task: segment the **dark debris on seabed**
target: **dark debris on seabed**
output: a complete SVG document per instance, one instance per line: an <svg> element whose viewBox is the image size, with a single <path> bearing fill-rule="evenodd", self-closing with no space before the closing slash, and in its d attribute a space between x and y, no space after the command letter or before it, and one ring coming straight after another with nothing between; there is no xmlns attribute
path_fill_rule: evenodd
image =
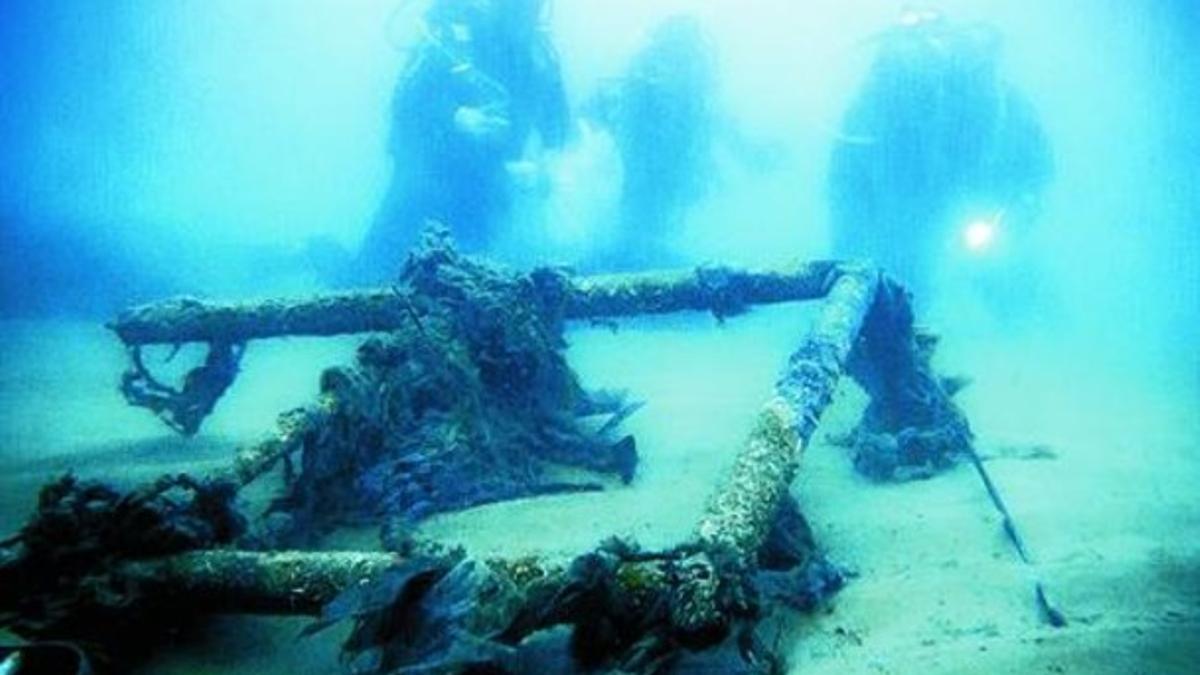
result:
<svg viewBox="0 0 1200 675"><path fill-rule="evenodd" d="M344 524L379 523L382 547L399 555L389 571L333 597L306 635L344 621L353 624L342 654L353 673L783 673L775 617L782 609L810 612L822 609L845 582L846 574L822 555L794 499L787 497L776 508L765 543L750 560L714 540L651 553L616 539L567 562L478 560L417 537L417 523L431 514L525 496L595 490L634 478L639 457L632 437L618 433L619 423L641 405L618 392L584 390L565 360L563 326L571 279L565 271L547 268L515 274L458 254L444 229L433 228L404 264L394 289L408 317L397 329L367 337L352 364L329 368L321 375L319 401L280 418L299 436L300 465L285 461L283 494L261 515L241 512L236 482L170 477L128 493L67 477L44 488L37 512L21 533L0 547L0 625L32 640L75 643L109 671L119 672L202 614L125 582L119 573L126 562L185 552L316 550L323 535ZM941 468L971 439L968 425L929 363L933 344L913 328L909 304L900 285L883 283L846 369L872 397L854 440L859 471L892 479L911 467ZM705 294L721 296L726 278L712 271L704 274ZM719 317L739 312L745 305L732 295L720 303ZM593 478L564 481L555 468L566 466Z"/></svg>
<svg viewBox="0 0 1200 675"><path fill-rule="evenodd" d="M172 606L171 601L124 582L118 570L125 561L230 544L245 532L247 519L235 506L236 486L230 482L198 479L185 475L166 476L139 488L124 493L101 481L83 480L68 474L42 488L34 515L20 533L0 547L0 629L35 638L48 636L51 640L21 646L22 673L77 672L56 670L64 661L76 661L79 673L89 672L88 660L106 672L117 672L149 654L160 643L197 618ZM42 662L55 665L55 670L37 670Z"/></svg>
<svg viewBox="0 0 1200 675"><path fill-rule="evenodd" d="M786 672L779 651L783 620L773 621L776 605L807 612L823 608L844 583L844 573L817 552L809 529L793 498L782 503L773 529L754 566L737 562L735 557L688 544L666 552L644 552L631 543L615 538L571 562L559 582L520 590L491 564L462 556L448 558L414 557L366 585L352 588L333 600L303 634L312 635L342 621L352 621L352 631L344 646L344 659L351 672L367 674L404 673L464 673L530 675L537 673L622 673L652 675L669 673L767 675ZM685 589L698 580L714 585L714 608L724 619L694 632L680 615L695 611ZM716 568L699 575L703 559L712 559Z"/></svg>
<svg viewBox="0 0 1200 675"><path fill-rule="evenodd" d="M880 481L899 481L930 478L970 455L974 438L966 416L952 399L970 381L961 377L940 377L931 364L939 337L915 326L911 300L899 296L907 293L903 286L893 282L883 284L875 300L877 310L869 313L848 367L848 372L869 395L869 402L858 424L847 434L829 437L833 443L850 448L855 468L866 477Z"/></svg>
<svg viewBox="0 0 1200 675"><path fill-rule="evenodd" d="M563 315L567 281L565 273L545 267L526 274L507 272L457 253L444 227L428 228L422 246L408 257L394 291L404 298L410 320L392 332L371 336L359 347L354 364L326 369L320 379L319 423L304 439L299 471L272 509L270 537L281 543L306 544L338 524L401 518L415 523L432 514L522 497L603 489L605 475L630 483L639 460L633 436L616 434L616 423L641 406L618 392L589 392L580 385L564 356ZM552 477L556 466L575 467L598 477L571 482Z"/></svg>

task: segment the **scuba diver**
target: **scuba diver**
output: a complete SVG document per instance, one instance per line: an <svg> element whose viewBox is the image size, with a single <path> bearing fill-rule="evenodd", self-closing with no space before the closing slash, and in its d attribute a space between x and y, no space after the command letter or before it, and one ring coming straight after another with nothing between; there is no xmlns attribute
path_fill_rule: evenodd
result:
<svg viewBox="0 0 1200 675"><path fill-rule="evenodd" d="M546 0L433 0L423 16L421 35L396 85L392 104L389 148L394 173L387 193L355 262L355 277L377 281L395 271L426 221L437 220L450 228L462 250L475 251L488 247L497 225L508 211L512 173L520 167L535 136L543 148L559 148L564 143L568 126L568 110L557 56L541 24Z"/></svg>
<svg viewBox="0 0 1200 675"><path fill-rule="evenodd" d="M904 10L897 24L878 37L878 49L865 82L846 113L830 161L828 183L834 253L840 257L867 257L905 283L920 300L932 289L932 279L944 248L958 238L970 254L982 254L990 249L1018 250L1040 208L1040 197L1053 172L1050 145L1029 102L997 72L1002 43L996 30L986 25L954 25L934 11ZM1022 275L1010 266L995 290L1012 294L1001 287Z"/></svg>
<svg viewBox="0 0 1200 675"><path fill-rule="evenodd" d="M583 113L612 134L623 171L618 229L610 251L601 254L602 266L609 268L638 268L668 259L670 241L677 235L689 207L705 195L714 169L713 139L717 116L714 103L717 80L713 49L697 18L678 14L665 20L653 31L645 48L637 54L623 77L600 92Z"/></svg>

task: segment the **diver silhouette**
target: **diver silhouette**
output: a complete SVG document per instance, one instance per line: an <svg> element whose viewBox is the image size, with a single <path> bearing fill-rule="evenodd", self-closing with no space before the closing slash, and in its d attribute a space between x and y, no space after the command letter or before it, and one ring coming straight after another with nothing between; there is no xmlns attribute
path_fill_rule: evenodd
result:
<svg viewBox="0 0 1200 675"><path fill-rule="evenodd" d="M354 265L357 278L377 281L399 269L405 250L414 243L425 221L438 221L450 228L461 248L469 252L487 248L508 210L513 173L519 172L535 137L543 148L560 148L567 134L568 112L557 56L543 27L544 0L434 0L423 16L421 35L400 76L394 92L388 149L394 166L391 183Z"/></svg>
<svg viewBox="0 0 1200 675"><path fill-rule="evenodd" d="M1001 37L995 29L983 24L955 25L936 12L907 9L896 24L877 37L877 52L864 84L846 112L829 164L828 191L834 252L839 257L868 257L907 284L920 299L929 295L940 254L961 225L974 221L963 233L966 245L975 249L988 245L996 227L1003 226L1010 241L1024 237L1039 211L1040 199L1053 171L1050 145L1029 101L1000 75Z"/></svg>
<svg viewBox="0 0 1200 675"><path fill-rule="evenodd" d="M676 237L689 208L707 193L715 167L713 149L717 112L715 102L717 78L713 45L698 20L690 15L672 15L656 26L621 78L610 83L586 106L585 114L612 134L623 172L617 233L610 250L601 253L601 265L606 268L639 268L668 259L671 240Z"/></svg>

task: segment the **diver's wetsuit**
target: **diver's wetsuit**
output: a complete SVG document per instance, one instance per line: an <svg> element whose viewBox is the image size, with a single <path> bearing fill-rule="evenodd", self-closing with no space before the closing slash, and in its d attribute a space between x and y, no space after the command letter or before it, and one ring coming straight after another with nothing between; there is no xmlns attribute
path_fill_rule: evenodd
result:
<svg viewBox="0 0 1200 675"><path fill-rule="evenodd" d="M612 251L607 252L601 265L607 268L643 267L649 264L662 264L669 240L678 234L678 228L689 207L705 194L713 169L716 74L712 48L698 21L691 16L679 15L666 19L652 34L646 47L636 55L625 75L594 102L591 113L612 132L623 168L619 230Z"/></svg>
<svg viewBox="0 0 1200 675"><path fill-rule="evenodd" d="M531 136L536 130L544 147L561 147L567 131L568 111L556 54L539 25L542 0L438 0L425 15L423 36L401 75L394 94L389 149L395 169L389 190L360 251L357 276L378 279L396 270L424 222L432 219L448 225L463 250L478 250L487 246L499 219L505 215L509 200L507 163L521 158Z"/></svg>
<svg viewBox="0 0 1200 675"><path fill-rule="evenodd" d="M878 52L866 81L843 118L842 132L831 157L828 181L833 241L836 256L870 258L910 286L921 298L928 292L937 256L955 224L973 213L1002 214L1007 227L1018 227L1033 217L1042 191L1052 172L1050 147L1029 103L998 75L999 36L987 26L954 26L937 17L894 27L880 37Z"/></svg>

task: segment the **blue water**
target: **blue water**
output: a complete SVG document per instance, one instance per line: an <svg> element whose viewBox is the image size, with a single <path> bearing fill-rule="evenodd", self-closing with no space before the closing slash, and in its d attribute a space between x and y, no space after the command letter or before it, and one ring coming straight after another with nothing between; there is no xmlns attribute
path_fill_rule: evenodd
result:
<svg viewBox="0 0 1200 675"><path fill-rule="evenodd" d="M0 138L6 153L0 168L0 216L6 241L3 311L24 315L80 308L105 314L131 300L149 300L173 291L228 295L301 289L314 283L302 253L314 237L325 237L353 253L365 235L389 184L388 107L422 3L367 0L305 3L303 8L268 1L164 4L125 0L118 2L5 2L0 51ZM955 21L987 20L1004 35L1002 71L1032 104L1052 144L1055 167L1031 246L1071 318L1095 327L1131 309L1120 329L1151 338L1194 333L1197 301L1190 291L1147 297L1166 284L1193 290L1197 285L1196 191L1191 173L1197 156L1197 58L1189 47L1199 29L1194 2L954 2L942 8ZM747 263L826 256L830 251L825 171L846 110L870 65L876 35L895 21L904 3L863 0L841 3L614 2L603 6L558 0L547 15L569 102L576 109L623 71L657 23L673 13L693 12L709 34L718 67L712 103L726 124L771 151L765 168L724 156L708 178L712 184L669 243L669 263L716 258ZM497 245L514 259L579 261L614 223L614 162L603 138L579 132L563 153L546 158L550 195L540 194ZM935 262L951 265L957 250Z"/></svg>
<svg viewBox="0 0 1200 675"><path fill-rule="evenodd" d="M896 219L853 255L874 255L917 290L918 318L943 334L943 364L976 378L962 398L984 453L1003 458L1035 445L1053 447L1055 461L999 463L999 478L1024 509L1032 541L1093 633L1047 636L1003 602L1015 572L969 476L958 473L912 487L872 487L851 476L846 459L819 440L799 485L818 534L863 572L839 612L801 631L795 653L819 672L905 672L934 653L938 672L957 672L976 655L1000 673L1060 665L1072 672L1136 669L1161 644L1163 672L1196 656L1200 551L1189 541L1200 519L1195 434L1200 425L1200 68L1200 3L1189 0L961 0L936 7L955 25L989 24L998 36L997 80L1018 93L1043 136L1049 164L1028 214L1019 199L957 186L919 258L905 254L919 237L898 210L921 213L953 172L923 167L938 107L920 101L871 185L893 196L871 211L849 189L840 205L875 220ZM0 461L8 477L0 512L3 534L23 520L42 476L66 468L132 478L217 464L231 446L270 432L275 413L311 399L321 366L348 358L354 340L251 345L244 375L191 446L173 439L148 414L124 407L113 389L124 355L98 325L128 305L180 294L229 299L301 294L381 280L356 266L414 153L395 151L395 92L405 64L422 46L423 0L182 0L170 3L132 0L8 0L0 9ZM845 254L830 173L839 147L882 143L849 122L891 27L924 5L886 0L556 0L543 13L544 38L558 65L568 124L559 143L542 127L508 152L504 201L482 238L459 234L475 251L514 266L566 263L586 272L720 263L759 266ZM503 553L527 549L497 528L512 522L534 530L547 509L562 517L527 548L574 549L616 528L658 544L680 537L724 461L717 449L737 439L803 324L790 310L775 308L720 327L695 315L632 323L617 333L579 325L568 334L572 363L589 382L634 387L651 402L632 424L661 462L647 460L645 480L612 503L582 501L531 508L503 504L479 519L453 516L431 522L433 532ZM598 100L636 69L664 20L690 16L702 44L643 66L680 85L674 103L631 120L601 115ZM235 622L209 637L229 652L216 661L203 642L160 665L164 672L253 672L269 663L294 672L329 654L286 653L291 623L253 628L280 650L278 658L237 637L247 626ZM465 197L407 212L396 241L415 236L415 221L431 215L480 212L480 180L458 174L452 161L439 176ZM938 161L969 153L973 134L932 134L951 147ZM912 622L887 599L893 584L915 595ZM1020 162L1001 164L991 178L1005 185L1020 182ZM834 421L853 419L853 391L835 405ZM1143 589L1132 609L1113 587ZM636 179L650 185L632 199L622 190ZM623 151L642 153L638 167L622 166Z"/></svg>

